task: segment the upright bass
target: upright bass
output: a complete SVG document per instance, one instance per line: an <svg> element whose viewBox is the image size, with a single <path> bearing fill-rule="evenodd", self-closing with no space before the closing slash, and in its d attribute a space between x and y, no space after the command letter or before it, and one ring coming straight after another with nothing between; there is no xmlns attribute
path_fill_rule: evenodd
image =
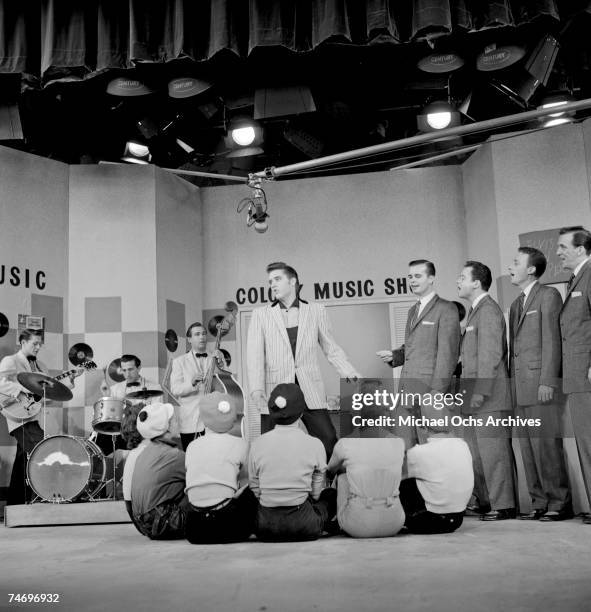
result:
<svg viewBox="0 0 591 612"><path fill-rule="evenodd" d="M208 394L217 391L231 395L237 410L237 422L230 433L241 436L241 423L246 403L245 395L243 389L230 372L219 366L217 356L220 352L220 346L221 338L226 335L235 324L238 308L236 304L230 301L225 304L226 316L219 315L212 318L208 324L209 332L216 336L213 358L202 383L203 393Z"/></svg>

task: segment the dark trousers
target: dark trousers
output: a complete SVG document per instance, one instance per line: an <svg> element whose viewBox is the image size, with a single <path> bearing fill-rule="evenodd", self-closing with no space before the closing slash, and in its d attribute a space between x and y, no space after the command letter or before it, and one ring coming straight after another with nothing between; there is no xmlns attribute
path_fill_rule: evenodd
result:
<svg viewBox="0 0 591 612"><path fill-rule="evenodd" d="M336 512L336 503L337 493L336 489L326 489L321 492L318 502L309 497L303 504L296 506L266 507L259 504L256 522L256 533L258 540L270 542L295 541L310 541L318 538Z"/></svg>
<svg viewBox="0 0 591 612"><path fill-rule="evenodd" d="M44 433L37 420L25 423L11 432L11 434L17 441L17 450L13 465L7 500L7 505L22 504L30 502L34 495L32 490L26 483L26 474L27 454L31 453L35 446L43 440Z"/></svg>
<svg viewBox="0 0 591 612"><path fill-rule="evenodd" d="M185 537L185 531L186 517L188 509L188 503L185 498L180 502L171 501L162 503L151 510L140 515L132 514L132 519L138 531L147 537L154 540L159 540L180 539Z"/></svg>
<svg viewBox="0 0 591 612"><path fill-rule="evenodd" d="M258 501L248 486L239 496L210 507L198 507L190 505L187 517L185 533L188 541L194 544L205 544L237 542L247 540L254 532Z"/></svg>
<svg viewBox="0 0 591 612"><path fill-rule="evenodd" d="M327 454L327 458L331 457L335 445L337 441L336 431L330 417L328 409L317 409L311 410L306 408L301 418L311 436L318 438L323 444ZM275 423L270 415L261 415L261 434L271 431L274 427Z"/></svg>
<svg viewBox="0 0 591 612"><path fill-rule="evenodd" d="M180 433L180 436L182 448L183 451L186 451L188 446L193 440L205 435L205 430L200 432L192 433Z"/></svg>
<svg viewBox="0 0 591 612"><path fill-rule="evenodd" d="M577 450L581 467L587 497L591 502L591 393L585 392L579 393L572 393L568 395L568 403L572 421Z"/></svg>
<svg viewBox="0 0 591 612"><path fill-rule="evenodd" d="M97 433L96 437L95 442L99 447L105 456L113 455L113 436L105 434ZM115 450L121 449L125 450L127 449L127 445L125 441L121 435L115 435L114 438L115 446Z"/></svg>
<svg viewBox="0 0 591 612"><path fill-rule="evenodd" d="M522 454L528 489L534 510L555 511L571 510L571 500L567 471L563 448L561 420L563 415L563 408L562 404L553 404L517 407L517 414L524 418L539 418L542 423L542 427L526 427L524 433L518 438Z"/></svg>
<svg viewBox="0 0 591 612"><path fill-rule="evenodd" d="M402 481L400 485L400 499L406 515L405 525L410 532L418 534L426 534L451 533L460 527L463 521L463 512L438 514L431 512L426 509L425 503L414 478L410 478Z"/></svg>

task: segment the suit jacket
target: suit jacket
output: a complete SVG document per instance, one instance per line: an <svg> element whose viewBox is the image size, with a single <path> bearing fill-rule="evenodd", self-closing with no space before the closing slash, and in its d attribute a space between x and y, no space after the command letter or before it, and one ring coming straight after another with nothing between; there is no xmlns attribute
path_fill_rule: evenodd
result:
<svg viewBox="0 0 591 612"><path fill-rule="evenodd" d="M192 382L195 376L204 377L214 356L209 356L205 359L197 359L191 350L185 354L175 358L172 362L170 381L170 390L180 404L176 409L179 426L181 433L192 433L205 429L199 414L199 404L202 396L199 387L193 387Z"/></svg>
<svg viewBox="0 0 591 612"><path fill-rule="evenodd" d="M510 332L510 370L513 396L519 406L538 405L538 385L545 385L557 388L560 382L561 358L561 343L559 319L562 302L559 292L554 288L536 282L531 288L522 311L521 317L517 317L521 297L517 298L511 305L509 326Z"/></svg>
<svg viewBox="0 0 591 612"><path fill-rule="evenodd" d="M418 307L418 303L409 309L405 333L405 344L394 352L392 367L403 365L399 386L400 389L410 393L424 393L431 390L445 392L449 389L452 375L458 363L460 340L460 327L456 305L435 295L426 305L418 318L414 321Z"/></svg>
<svg viewBox="0 0 591 612"><path fill-rule="evenodd" d="M318 343L328 360L342 377L361 377L349 362L345 353L332 337L329 321L324 306L315 303L307 304L300 301L296 353L294 358L280 307L268 305L254 310L249 325L247 347L247 361L249 392L264 391L267 397L278 383L294 383L296 375L309 409L327 409L326 394L317 359L317 349Z"/></svg>
<svg viewBox="0 0 591 612"><path fill-rule="evenodd" d="M29 361L20 349L18 352L12 355L4 357L0 363L0 392L16 398L21 392L28 393L30 392L17 381L17 375L22 372L29 372L33 371ZM4 414L7 422L8 431L10 432L27 422L39 420L40 413L27 419L19 420L12 419L6 414ZM47 368L37 359L37 370L47 374ZM0 395L0 400L6 398Z"/></svg>
<svg viewBox="0 0 591 612"><path fill-rule="evenodd" d="M478 414L513 410L507 366L508 353L506 327L504 316L499 305L487 294L469 314L461 346L462 371L462 389L466 389L462 410L463 414ZM480 409L470 409L469 404L473 394L485 395L485 399Z"/></svg>
<svg viewBox="0 0 591 612"><path fill-rule="evenodd" d="M583 266L575 278L570 290L567 294L560 315L560 324L562 339L563 391L567 393L580 392L591 392L591 385L586 377L591 361L591 264L588 260Z"/></svg>

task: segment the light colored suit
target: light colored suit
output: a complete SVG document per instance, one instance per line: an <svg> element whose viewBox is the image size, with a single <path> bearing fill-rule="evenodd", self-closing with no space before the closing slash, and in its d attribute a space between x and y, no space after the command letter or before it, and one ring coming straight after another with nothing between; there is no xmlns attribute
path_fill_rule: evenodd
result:
<svg viewBox="0 0 591 612"><path fill-rule="evenodd" d="M31 364L20 349L17 353L4 357L0 363L0 392L16 398L21 392L28 393L30 392L17 381L17 375L22 372L32 372ZM6 420L9 433L27 422L38 421L40 413L27 419L19 420L12 419L5 412L3 415ZM37 359L37 370L44 373L48 372L47 368ZM3 395L0 399L6 399Z"/></svg>
<svg viewBox="0 0 591 612"><path fill-rule="evenodd" d="M573 424L578 453L588 498L591 503L591 384L588 380L588 370L591 365L591 262L587 261L576 276L566 296L560 315L560 324L562 339L563 391L568 394L568 404Z"/></svg>
<svg viewBox="0 0 591 612"><path fill-rule="evenodd" d="M196 388L192 384L192 380L198 375L201 379L205 376L213 358L211 355L206 358L196 358L192 350L176 358L172 361L172 367L170 379L170 390L177 399L180 405L175 408L180 429L180 433L192 433L204 431L204 427L199 414L199 404L201 399L200 384Z"/></svg>
<svg viewBox="0 0 591 612"><path fill-rule="evenodd" d="M333 338L325 308L320 304L300 302L296 349L294 358L280 306L266 306L254 310L249 325L247 347L247 361L249 392L262 391L268 397L275 386L281 383L294 383L296 376L308 409L327 409L326 393L317 359L317 345L319 344L328 360L342 377L361 377L349 362L345 353Z"/></svg>
<svg viewBox="0 0 591 612"><path fill-rule="evenodd" d="M566 468L563 451L561 422L564 408L564 397L560 392L561 346L559 315L562 305L561 296L556 289L536 282L532 285L519 317L521 295L511 304L509 328L510 332L510 368L512 391L517 407L517 414L526 419L541 419L541 427L518 429L529 493L534 509L557 511L565 510L570 501ZM538 389L540 385L554 387L554 400L546 405L538 401Z"/></svg>
<svg viewBox="0 0 591 612"><path fill-rule="evenodd" d="M445 393L450 387L452 375L458 363L460 340L460 327L456 305L435 295L425 306L417 318L418 302L409 310L405 333L405 344L395 351L392 366L403 365L399 385L400 389L410 393L423 393L433 390Z"/></svg>
<svg viewBox="0 0 591 612"><path fill-rule="evenodd" d="M469 313L461 346L462 372L462 390L467 389L462 410L463 414L472 414L486 422L487 417L500 418L512 412L512 401L507 366L507 336L505 320L502 310L490 296L486 294ZM488 499L493 510L515 508L514 477L514 461L511 443L511 427L490 427L484 426L465 427L465 435L474 459L474 471L476 476L481 461L484 474L484 482L475 481L475 492L482 506ZM484 401L480 408L470 409L470 401L473 394L484 395Z"/></svg>

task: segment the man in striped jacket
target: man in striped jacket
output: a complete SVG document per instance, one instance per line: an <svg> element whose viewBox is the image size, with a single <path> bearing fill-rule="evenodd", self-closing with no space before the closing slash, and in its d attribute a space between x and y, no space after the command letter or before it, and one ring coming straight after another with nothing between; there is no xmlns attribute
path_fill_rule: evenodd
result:
<svg viewBox="0 0 591 612"><path fill-rule="evenodd" d="M275 299L273 304L253 310L248 333L247 362L250 397L261 413L261 433L271 430L273 426L266 408L267 400L273 388L280 383L296 383L302 390L306 403L302 419L310 434L321 440L329 458L336 441L336 432L328 414L326 394L317 359L317 347L318 343L331 364L343 378L355 380L361 376L350 363L345 353L332 337L329 321L324 307L318 304L310 304L299 298L299 282L296 270L281 261L267 265L270 286Z"/></svg>

